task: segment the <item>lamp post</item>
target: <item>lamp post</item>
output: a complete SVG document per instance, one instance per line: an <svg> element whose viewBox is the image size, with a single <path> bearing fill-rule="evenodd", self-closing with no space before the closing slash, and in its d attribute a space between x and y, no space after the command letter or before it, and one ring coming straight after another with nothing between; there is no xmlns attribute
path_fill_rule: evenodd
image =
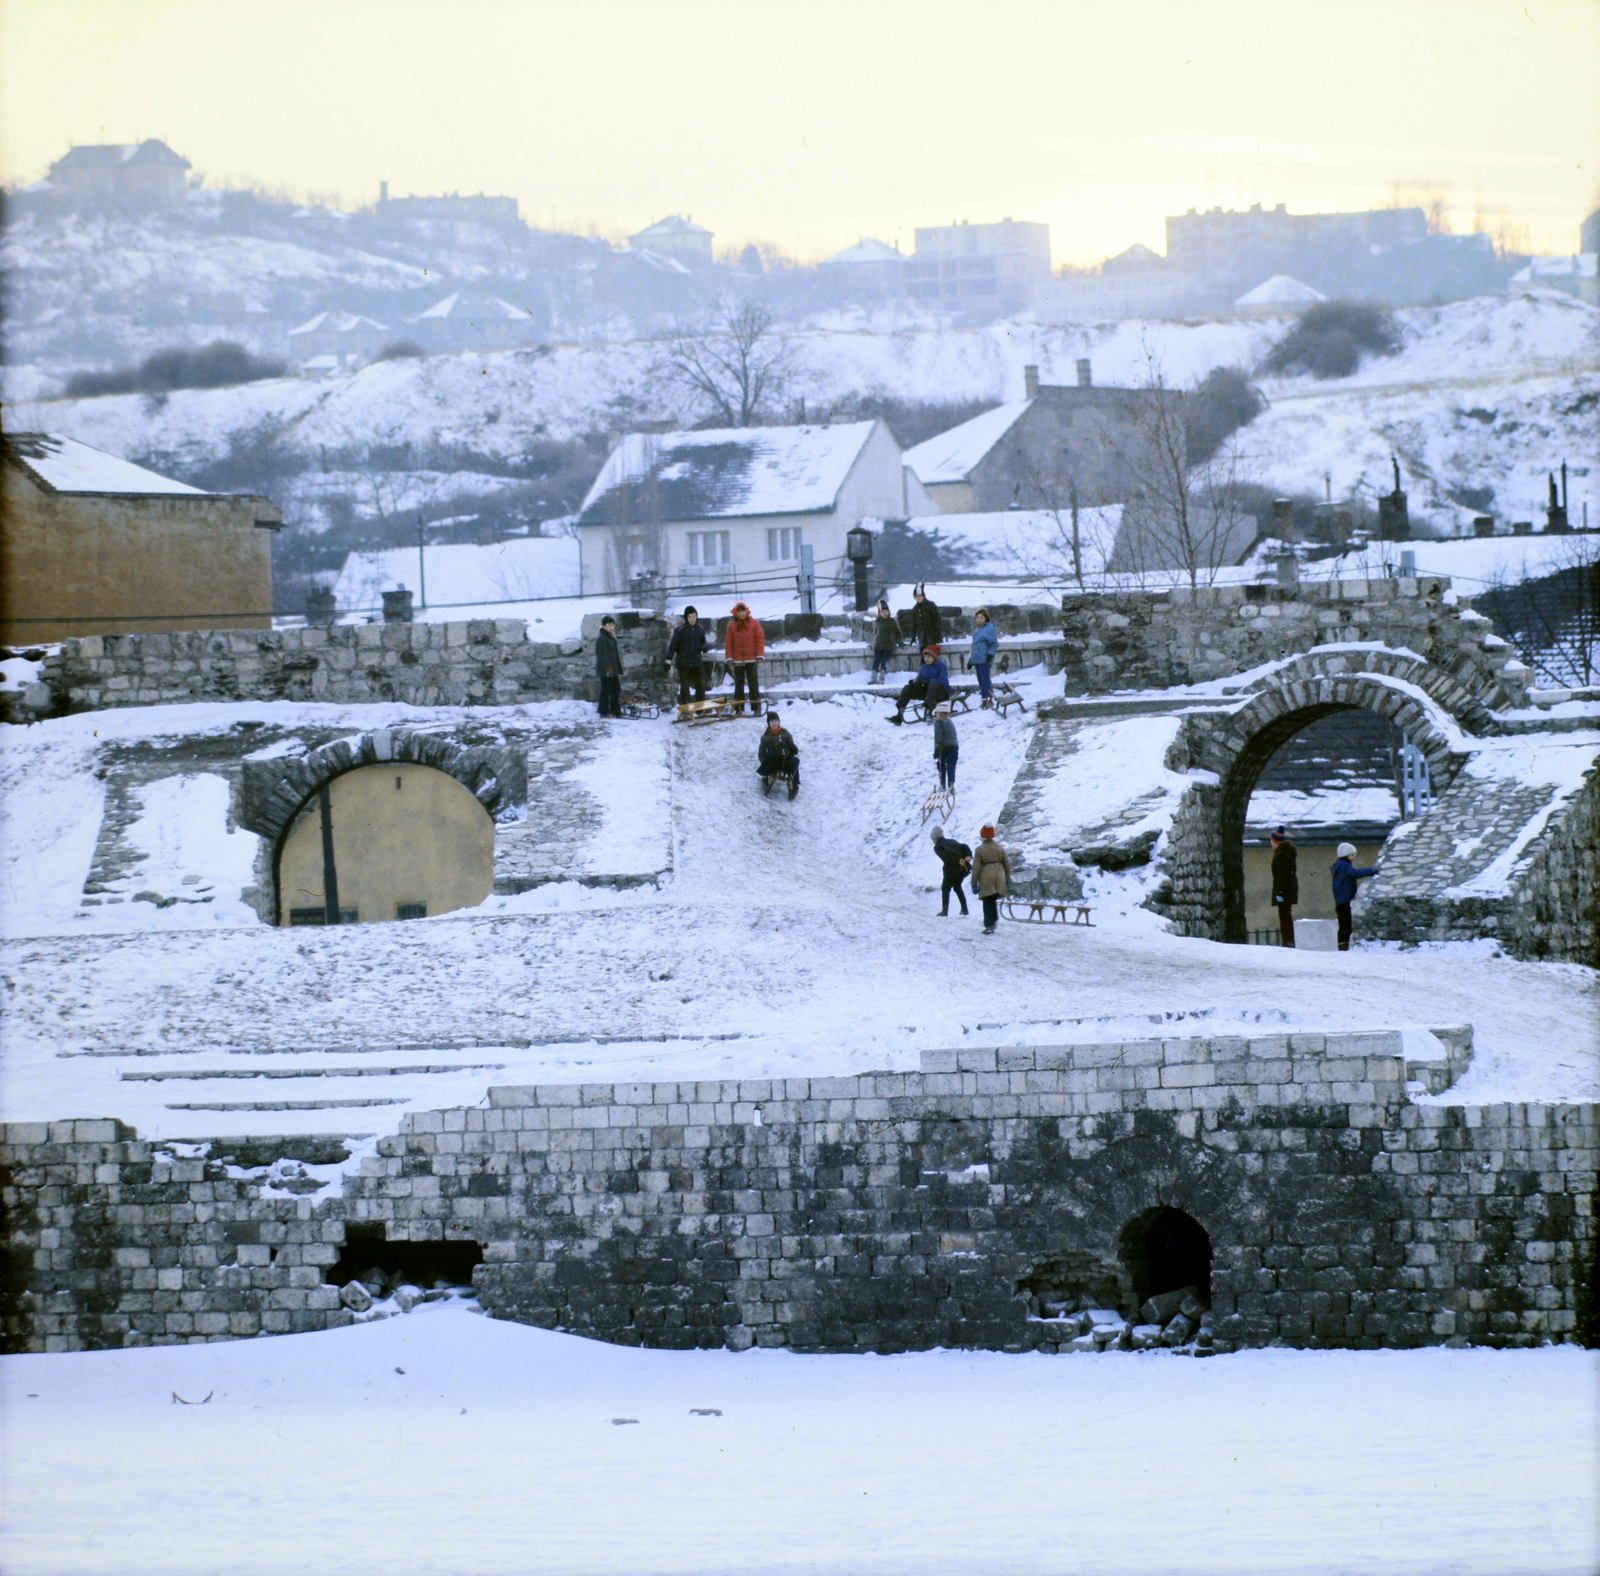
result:
<svg viewBox="0 0 1600 1576"><path fill-rule="evenodd" d="M856 611L864 612L868 609L869 598L867 568L872 556L873 544L873 533L858 526L847 533L847 556L854 566Z"/></svg>

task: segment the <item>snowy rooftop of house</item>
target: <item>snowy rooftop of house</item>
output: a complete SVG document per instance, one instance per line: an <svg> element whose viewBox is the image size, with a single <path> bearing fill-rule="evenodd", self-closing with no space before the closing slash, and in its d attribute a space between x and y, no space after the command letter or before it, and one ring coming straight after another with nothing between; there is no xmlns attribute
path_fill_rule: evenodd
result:
<svg viewBox="0 0 1600 1576"><path fill-rule="evenodd" d="M661 238L683 234L694 234L710 236L713 232L692 222L682 216L672 215L653 223L645 229L630 236L630 241L652 238Z"/></svg>
<svg viewBox="0 0 1600 1576"><path fill-rule="evenodd" d="M469 292L455 291L418 315L414 321L439 320L454 318L485 317L503 320L518 320L531 319L532 314L496 296Z"/></svg>
<svg viewBox="0 0 1600 1576"><path fill-rule="evenodd" d="M905 451L905 462L924 485L962 482L1027 409L1032 401L1022 400L1001 405Z"/></svg>
<svg viewBox="0 0 1600 1576"><path fill-rule="evenodd" d="M834 264L851 264L885 262L904 262L905 258L898 249L873 238L864 238L851 247L823 260L822 267Z"/></svg>
<svg viewBox="0 0 1600 1576"><path fill-rule="evenodd" d="M617 254L621 257L638 259L650 267L662 272L688 275L691 271L677 260L647 248L630 247Z"/></svg>
<svg viewBox="0 0 1600 1576"><path fill-rule="evenodd" d="M579 526L623 523L645 519L688 520L828 511L833 508L840 489L876 425L869 421L829 426L719 429L661 434L628 434L610 457L587 495L578 518Z"/></svg>
<svg viewBox="0 0 1600 1576"><path fill-rule="evenodd" d="M1327 301L1327 297L1312 287L1290 276L1281 274L1272 276L1253 289L1237 298L1234 304L1238 306L1272 305L1279 304L1291 305Z"/></svg>
<svg viewBox="0 0 1600 1576"><path fill-rule="evenodd" d="M175 164L187 169L191 164L160 140L152 138L135 144L81 145L74 146L50 167L52 171L76 167L113 167L133 163Z"/></svg>
<svg viewBox="0 0 1600 1576"><path fill-rule="evenodd" d="M79 494L176 494L205 496L204 490L159 475L153 472L71 438L49 433L11 433L0 437L6 459L22 467L52 492Z"/></svg>
<svg viewBox="0 0 1600 1576"><path fill-rule="evenodd" d="M289 331L289 337L321 331L326 332L346 333L364 330L388 331L386 326L369 317L359 314L330 310L319 313L311 319Z"/></svg>

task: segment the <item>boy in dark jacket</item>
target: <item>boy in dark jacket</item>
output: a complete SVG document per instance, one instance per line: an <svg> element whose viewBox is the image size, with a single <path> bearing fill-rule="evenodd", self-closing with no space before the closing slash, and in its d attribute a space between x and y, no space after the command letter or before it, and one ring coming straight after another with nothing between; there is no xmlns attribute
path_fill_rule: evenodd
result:
<svg viewBox="0 0 1600 1576"><path fill-rule="evenodd" d="M935 853L942 865L941 904L940 917L948 917L949 898L953 890L958 900L961 914L965 917L969 912L963 885L964 878L971 865L971 850L967 845L946 837L943 828L935 827L931 833Z"/></svg>
<svg viewBox="0 0 1600 1576"><path fill-rule="evenodd" d="M933 728L934 736L933 753L938 772L940 789L954 792L956 771L959 748L956 729L950 715L949 702L941 702L936 708Z"/></svg>
<svg viewBox="0 0 1600 1576"><path fill-rule="evenodd" d="M920 583L914 587L912 608L910 618L910 636L914 649L920 650L930 645L939 646L943 640L942 621L938 607L927 599L924 584Z"/></svg>
<svg viewBox="0 0 1600 1576"><path fill-rule="evenodd" d="M948 669L940 655L938 645L928 645L923 652L923 663L915 678L902 687L897 698L897 712L887 720L896 725L903 725L905 707L912 698L921 699L930 704L950 698L950 685Z"/></svg>
<svg viewBox="0 0 1600 1576"><path fill-rule="evenodd" d="M900 645L902 639L897 621L892 617L887 601L880 598L872 632L873 663L869 684L877 684L886 677L889 658Z"/></svg>
<svg viewBox="0 0 1600 1576"><path fill-rule="evenodd" d="M615 636L615 619L608 614L602 620L595 647L597 675L599 679L599 716L621 717L620 702L622 663L619 646Z"/></svg>
<svg viewBox="0 0 1600 1576"><path fill-rule="evenodd" d="M1270 842L1273 850L1271 860L1272 901L1277 908L1279 918L1281 946L1295 948L1293 908L1298 902L1297 851L1288 834L1285 826L1279 825L1270 835Z"/></svg>
<svg viewBox="0 0 1600 1576"><path fill-rule="evenodd" d="M769 715L758 746L758 774L762 776L764 793L769 793L775 777L787 775L788 780L788 797L792 800L797 794L800 781L797 746L788 731L782 727L780 715L773 711Z"/></svg>
<svg viewBox="0 0 1600 1576"><path fill-rule="evenodd" d="M1347 842L1337 846L1335 863L1330 867L1336 914L1338 919L1337 946L1340 951L1348 950L1352 932L1351 906L1358 891L1359 880L1372 877L1377 873L1376 867L1355 869L1351 861L1357 850L1354 845Z"/></svg>
<svg viewBox="0 0 1600 1576"><path fill-rule="evenodd" d="M684 620L673 633L666 653L668 664L676 659L678 674L678 705L688 704L692 684L695 702L704 701L706 692L704 659L708 644L706 631L699 623L696 607L689 605L684 608Z"/></svg>

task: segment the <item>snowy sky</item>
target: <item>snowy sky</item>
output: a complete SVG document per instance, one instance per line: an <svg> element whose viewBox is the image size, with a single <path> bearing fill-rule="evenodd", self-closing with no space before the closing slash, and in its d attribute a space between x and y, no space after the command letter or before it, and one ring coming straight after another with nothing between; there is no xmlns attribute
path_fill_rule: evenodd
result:
<svg viewBox="0 0 1600 1576"><path fill-rule="evenodd" d="M620 237L676 210L715 230L718 248L756 239L812 261L870 234L911 249L914 226L1016 216L1050 223L1056 263L1094 261L1137 240L1164 251L1163 215L1197 207L1287 203L1292 211L1358 209L1443 193L1457 231L1508 224L1538 251L1573 251L1578 221L1599 202L1600 111L1592 88L1600 62L1600 8L1590 0L1374 0L1113 4L1106 0L994 0L978 10L957 0L762 0L588 0L467 0L446 10L411 0L277 0L270 28L245 0L0 0L0 177L33 181L72 144L162 136L214 184L257 184L364 205L387 179L392 194L484 191L516 195L528 220Z"/></svg>

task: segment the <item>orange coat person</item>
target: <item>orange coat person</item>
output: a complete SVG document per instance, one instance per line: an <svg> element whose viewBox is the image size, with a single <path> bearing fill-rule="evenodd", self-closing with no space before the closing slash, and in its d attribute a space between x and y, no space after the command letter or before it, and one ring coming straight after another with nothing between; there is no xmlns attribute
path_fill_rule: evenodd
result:
<svg viewBox="0 0 1600 1576"><path fill-rule="evenodd" d="M736 715L744 711L746 682L748 682L751 713L761 716L758 673L758 662L764 658L765 640L763 627L751 614L747 605L741 601L732 608L732 617L725 632L725 657L734 679L733 709Z"/></svg>

